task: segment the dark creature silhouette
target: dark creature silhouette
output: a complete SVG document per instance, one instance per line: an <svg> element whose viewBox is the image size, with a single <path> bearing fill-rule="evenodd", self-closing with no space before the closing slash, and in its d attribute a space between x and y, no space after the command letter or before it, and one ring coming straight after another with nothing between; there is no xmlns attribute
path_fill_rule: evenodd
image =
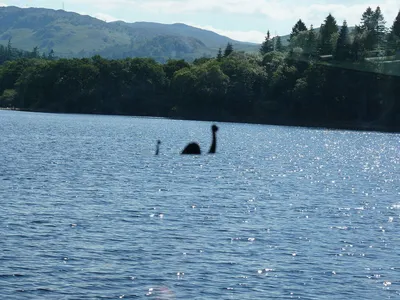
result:
<svg viewBox="0 0 400 300"><path fill-rule="evenodd" d="M201 154L201 150L199 144L195 142L192 142L187 145L181 153L182 154L197 155ZM211 154L215 154L216 152L216 133L218 130L219 129L218 126L214 125L213 124L211 128L212 132L212 143L211 145L208 153Z"/></svg>

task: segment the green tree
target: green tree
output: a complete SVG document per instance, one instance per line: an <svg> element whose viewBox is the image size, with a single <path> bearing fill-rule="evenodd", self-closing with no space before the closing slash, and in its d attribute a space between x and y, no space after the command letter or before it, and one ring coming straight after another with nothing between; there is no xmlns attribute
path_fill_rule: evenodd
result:
<svg viewBox="0 0 400 300"><path fill-rule="evenodd" d="M293 38L297 36L299 33L303 31L307 31L307 28L304 22L300 19L299 20L294 26L293 26L289 41L291 42Z"/></svg>
<svg viewBox="0 0 400 300"><path fill-rule="evenodd" d="M222 54L222 50L223 49L219 48L217 56L217 60L220 61L221 61L223 56Z"/></svg>
<svg viewBox="0 0 400 300"><path fill-rule="evenodd" d="M392 26L391 29L390 33L393 35L394 35L399 38L400 38L400 9L395 20L394 21Z"/></svg>
<svg viewBox="0 0 400 300"><path fill-rule="evenodd" d="M197 79L195 86L198 95L204 99L203 97L206 97L206 99L219 99L225 95L229 82L229 77L223 73L219 65L211 61L211 62L198 67L194 69Z"/></svg>
<svg viewBox="0 0 400 300"><path fill-rule="evenodd" d="M306 41L304 49L304 51L308 56L310 58L315 57L317 53L317 46L318 40L317 42L317 37L314 30L313 25L311 25L310 28L307 33Z"/></svg>
<svg viewBox="0 0 400 300"><path fill-rule="evenodd" d="M333 45L332 40L335 36L335 35L338 31L338 27L336 21L336 19L330 14L329 14L322 25L321 26L320 30L319 53L321 55L326 55L333 54Z"/></svg>
<svg viewBox="0 0 400 300"><path fill-rule="evenodd" d="M362 61L365 57L366 50L365 49L365 38L366 34L360 26L355 26L354 32L353 35L353 40L350 47L350 56L352 61Z"/></svg>
<svg viewBox="0 0 400 300"><path fill-rule="evenodd" d="M372 31L374 28L373 20L374 14L373 9L372 11L371 7L368 7L364 13L363 12L361 20L360 29L363 31L368 31L366 30Z"/></svg>
<svg viewBox="0 0 400 300"><path fill-rule="evenodd" d="M394 54L397 52L395 51L400 51L400 10L399 12L390 29L390 30L388 38L388 53L389 55Z"/></svg>
<svg viewBox="0 0 400 300"><path fill-rule="evenodd" d="M374 26L374 34L376 42L376 47L381 48L385 47L384 46L386 34L387 31L385 26L386 22L379 6L378 6L375 11L373 16Z"/></svg>
<svg viewBox="0 0 400 300"><path fill-rule="evenodd" d="M39 58L40 56L39 50L37 46L35 46L32 51L31 54L31 58Z"/></svg>
<svg viewBox="0 0 400 300"><path fill-rule="evenodd" d="M379 5L374 12L371 8L372 7L368 7L364 13L362 14L361 23L359 27L360 36L362 37L364 46L366 51L370 51L379 49L384 47L386 31L385 22L384 18L381 11Z"/></svg>
<svg viewBox="0 0 400 300"><path fill-rule="evenodd" d="M249 54L243 53L235 53L221 63L221 69L230 79L229 88L227 92L228 98L235 107L233 110L247 109L243 106L255 99L255 95L261 95L263 87L267 84L266 81L267 76L264 68L260 65L260 61Z"/></svg>
<svg viewBox="0 0 400 300"><path fill-rule="evenodd" d="M342 26L340 30L339 36L336 44L335 57L338 60L346 60L350 58L350 43L348 26L346 21L344 21Z"/></svg>
<svg viewBox="0 0 400 300"><path fill-rule="evenodd" d="M191 68L185 68L176 72L174 75L171 83L172 91L180 97L178 98L185 99L192 99L195 94L195 90L194 90L197 79L196 75Z"/></svg>
<svg viewBox="0 0 400 300"><path fill-rule="evenodd" d="M218 111L226 93L229 83L229 77L223 73L220 67L220 64L213 60L204 64L188 68L182 69L175 73L172 83L172 90L178 95L181 107L189 114L196 117L202 117L207 114L215 113ZM213 109L210 111L211 106Z"/></svg>
<svg viewBox="0 0 400 300"><path fill-rule="evenodd" d="M12 49L11 37L8 41L7 48L7 54L10 58L12 56L13 48Z"/></svg>
<svg viewBox="0 0 400 300"><path fill-rule="evenodd" d="M54 50L52 49L51 49L47 57L47 59L52 60L55 58Z"/></svg>
<svg viewBox="0 0 400 300"><path fill-rule="evenodd" d="M8 61L0 67L0 94L1 94L7 89L15 89L15 85L17 81L24 71L26 69L34 63L27 59L20 59L16 60ZM13 104L17 107L18 105L15 103Z"/></svg>
<svg viewBox="0 0 400 300"><path fill-rule="evenodd" d="M298 59L303 58L308 59L316 56L317 52L317 37L314 30L312 24L309 31L302 31L292 38L290 45L290 50L289 54L290 54L292 58L297 57Z"/></svg>
<svg viewBox="0 0 400 300"><path fill-rule="evenodd" d="M284 63L285 58L286 56L285 54L281 52L274 51L264 55L262 59L261 64L264 68L267 73L268 78L272 77L272 74L277 70L278 66Z"/></svg>
<svg viewBox="0 0 400 300"><path fill-rule="evenodd" d="M4 90L3 94L0 97L0 107L10 107L14 106L16 101L15 101L17 97L17 93L15 90L11 89L6 89L8 90Z"/></svg>
<svg viewBox="0 0 400 300"><path fill-rule="evenodd" d="M283 51L283 47L281 39L280 35L279 37L278 35L275 39L275 48L274 50L276 51L281 52Z"/></svg>
<svg viewBox="0 0 400 300"><path fill-rule="evenodd" d="M189 63L188 63L182 59L182 60L169 59L163 66L166 77L171 80L176 72L184 68L188 68L190 67Z"/></svg>
<svg viewBox="0 0 400 300"><path fill-rule="evenodd" d="M197 58L193 60L193 65L201 65L206 63L212 60L212 58L206 57L202 56L204 57Z"/></svg>
<svg viewBox="0 0 400 300"><path fill-rule="evenodd" d="M270 36L270 31L268 30L266 35L265 40L261 45L260 50L261 55L263 55L274 50L274 47L273 42Z"/></svg>
<svg viewBox="0 0 400 300"><path fill-rule="evenodd" d="M224 57L227 57L228 56L234 51L233 46L229 41L225 49L224 53Z"/></svg>

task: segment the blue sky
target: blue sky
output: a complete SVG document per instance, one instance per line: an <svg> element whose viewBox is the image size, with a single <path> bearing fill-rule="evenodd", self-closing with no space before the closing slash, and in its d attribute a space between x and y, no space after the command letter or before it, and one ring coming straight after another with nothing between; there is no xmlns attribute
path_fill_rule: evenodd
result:
<svg viewBox="0 0 400 300"><path fill-rule="evenodd" d="M264 38L266 31L270 30L272 35L284 35L290 33L292 27L300 17L308 25L312 24L317 28L330 12L340 24L346 19L350 27L358 23L362 14L369 5L374 9L380 5L389 28L400 8L400 0L365 1L357 0L316 1L306 0L178 0L0 0L0 5L27 7L42 7L56 9L61 9L63 1L65 10L93 16L106 21L123 20L127 22L144 21L150 21L164 23L175 23L179 22L214 31L237 40L255 42L261 42Z"/></svg>

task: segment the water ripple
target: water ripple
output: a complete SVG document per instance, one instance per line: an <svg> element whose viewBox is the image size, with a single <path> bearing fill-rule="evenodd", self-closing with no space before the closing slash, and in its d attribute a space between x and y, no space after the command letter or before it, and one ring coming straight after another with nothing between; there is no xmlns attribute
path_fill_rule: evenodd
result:
<svg viewBox="0 0 400 300"><path fill-rule="evenodd" d="M6 299L143 299L147 298L162 299L388 299L400 296L400 270L397 264L400 246L398 236L400 217L399 135L224 123L220 123L218 154L214 156L182 157L177 155L187 142L197 139L204 150L210 144L209 123L125 117L41 114L0 111L0 126L2 133L0 148L4 160L0 166L0 297ZM161 155L154 157L155 141L162 138Z"/></svg>

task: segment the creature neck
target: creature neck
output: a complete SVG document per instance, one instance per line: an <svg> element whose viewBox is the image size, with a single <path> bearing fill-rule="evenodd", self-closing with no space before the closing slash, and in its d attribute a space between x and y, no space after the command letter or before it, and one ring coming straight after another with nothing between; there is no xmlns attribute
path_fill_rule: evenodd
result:
<svg viewBox="0 0 400 300"><path fill-rule="evenodd" d="M212 143L210 147L209 152L210 154L214 154L216 151L216 133L214 130L212 133Z"/></svg>

